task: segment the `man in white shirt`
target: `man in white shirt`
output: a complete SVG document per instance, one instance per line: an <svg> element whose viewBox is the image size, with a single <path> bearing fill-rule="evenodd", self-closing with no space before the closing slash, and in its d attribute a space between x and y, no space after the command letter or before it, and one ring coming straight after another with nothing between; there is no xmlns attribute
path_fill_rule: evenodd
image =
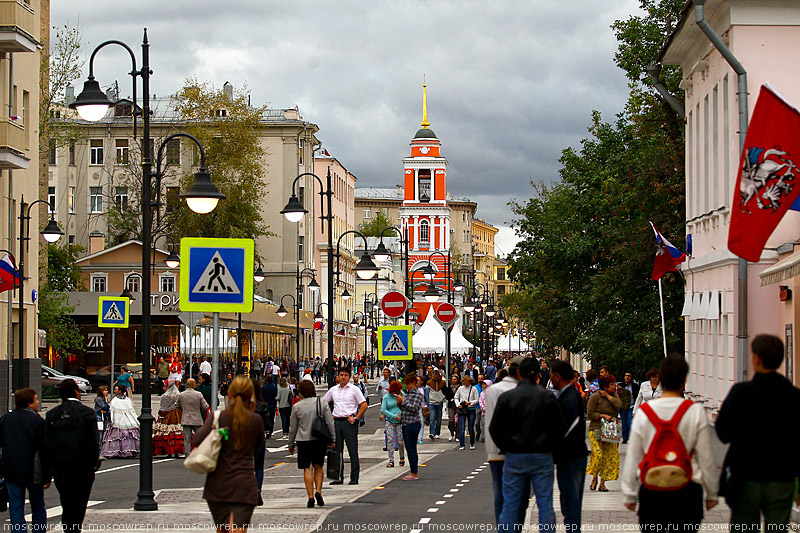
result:
<svg viewBox="0 0 800 533"><path fill-rule="evenodd" d="M333 402L333 413L336 440L335 451L342 453L346 443L351 465L350 480L350 485L357 485L359 480L360 468L358 453L358 419L362 417L367 409L367 403L360 389L356 386L350 383L351 373L350 368L343 367L339 370L337 385L328 390L322 399L323 404ZM341 479L332 481L331 485L343 485L343 470Z"/></svg>
<svg viewBox="0 0 800 533"><path fill-rule="evenodd" d="M205 358L203 358L203 360L201 364L200 365L200 372L201 374L205 374L212 375L212 366L209 361Z"/></svg>

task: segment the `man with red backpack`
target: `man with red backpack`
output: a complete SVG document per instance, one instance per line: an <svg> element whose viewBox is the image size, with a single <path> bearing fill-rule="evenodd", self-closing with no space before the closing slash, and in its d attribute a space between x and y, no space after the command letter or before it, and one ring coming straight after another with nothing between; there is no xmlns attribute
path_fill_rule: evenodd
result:
<svg viewBox="0 0 800 533"><path fill-rule="evenodd" d="M622 488L624 505L635 512L637 499L639 504L639 520L643 530L662 528L669 524L672 529L683 532L698 531L703 517L703 501L705 497L705 509L709 510L717 505L718 471L714 463L711 445L712 431L704 408L682 397L689 366L682 355L670 354L661 363L659 372L663 391L663 396L640 406L641 412L634 418L622 473Z"/></svg>

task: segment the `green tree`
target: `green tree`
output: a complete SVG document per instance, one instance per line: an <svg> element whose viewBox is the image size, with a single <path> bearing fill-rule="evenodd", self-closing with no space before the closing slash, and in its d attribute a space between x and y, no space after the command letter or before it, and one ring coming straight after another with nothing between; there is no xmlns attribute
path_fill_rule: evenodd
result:
<svg viewBox="0 0 800 533"><path fill-rule="evenodd" d="M523 203L512 203L520 242L512 253L510 274L517 283L517 289L500 300L511 313L536 332L551 353L560 347L585 355L593 364L606 363L615 371L646 369L661 358L661 333L657 284L649 279L655 254L655 238L649 226L650 220L678 246L683 246L684 224L683 120L657 96L643 72L646 65L654 61L666 38L670 19L676 21L683 2L672 0L641 0L644 15L617 22L613 26L620 44L615 59L631 80L628 104L613 122L605 122L595 111L589 133L579 149L568 148L562 152L559 180L552 185L534 184L534 197ZM681 350L684 336L680 313L684 283L677 274L668 274L663 280L668 347ZM669 70L664 77L668 87L677 90L678 73Z"/></svg>
<svg viewBox="0 0 800 533"><path fill-rule="evenodd" d="M48 262L40 264L43 276L47 280L40 286L39 309L39 328L47 331L47 341L57 356L64 357L84 349L84 339L77 325L71 316L75 309L68 302L68 292L79 290L83 289L80 276L82 271L75 261L84 249L76 245L67 245L47 244Z"/></svg>
<svg viewBox="0 0 800 533"><path fill-rule="evenodd" d="M359 229L365 236L379 237L386 228L394 226L393 222L382 209L377 210L375 216L370 221L360 224ZM397 234L393 233L389 236Z"/></svg>

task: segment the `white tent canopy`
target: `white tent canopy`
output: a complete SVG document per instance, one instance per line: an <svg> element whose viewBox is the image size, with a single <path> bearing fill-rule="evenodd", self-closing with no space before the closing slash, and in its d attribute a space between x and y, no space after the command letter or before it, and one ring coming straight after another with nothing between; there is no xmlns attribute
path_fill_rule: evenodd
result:
<svg viewBox="0 0 800 533"><path fill-rule="evenodd" d="M446 338L444 329L435 318L433 309L431 309L423 324L413 336L412 344L414 353L444 353ZM465 339L461 333L460 327L456 324L451 333L451 353L466 353L474 346ZM459 320L455 322L458 324Z"/></svg>
<svg viewBox="0 0 800 533"><path fill-rule="evenodd" d="M510 334L507 336L503 336L499 338L497 348L498 352L522 352L531 351L531 347L518 336Z"/></svg>

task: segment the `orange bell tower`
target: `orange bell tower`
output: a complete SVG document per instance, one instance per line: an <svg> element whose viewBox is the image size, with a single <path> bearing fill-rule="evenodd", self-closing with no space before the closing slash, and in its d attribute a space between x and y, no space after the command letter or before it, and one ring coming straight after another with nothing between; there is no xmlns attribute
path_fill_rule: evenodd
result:
<svg viewBox="0 0 800 533"><path fill-rule="evenodd" d="M445 274L450 267L446 258L450 245L450 216L451 210L447 203L446 175L447 161L441 154L441 143L429 124L427 110L427 84L423 82L423 109L421 127L416 133L410 143L411 151L410 157L403 158L404 172L404 199L399 211L401 223L409 238L409 267L412 271L431 264L437 272L435 282L442 292L443 296L450 284ZM414 276L414 284L425 279L421 276Z"/></svg>

